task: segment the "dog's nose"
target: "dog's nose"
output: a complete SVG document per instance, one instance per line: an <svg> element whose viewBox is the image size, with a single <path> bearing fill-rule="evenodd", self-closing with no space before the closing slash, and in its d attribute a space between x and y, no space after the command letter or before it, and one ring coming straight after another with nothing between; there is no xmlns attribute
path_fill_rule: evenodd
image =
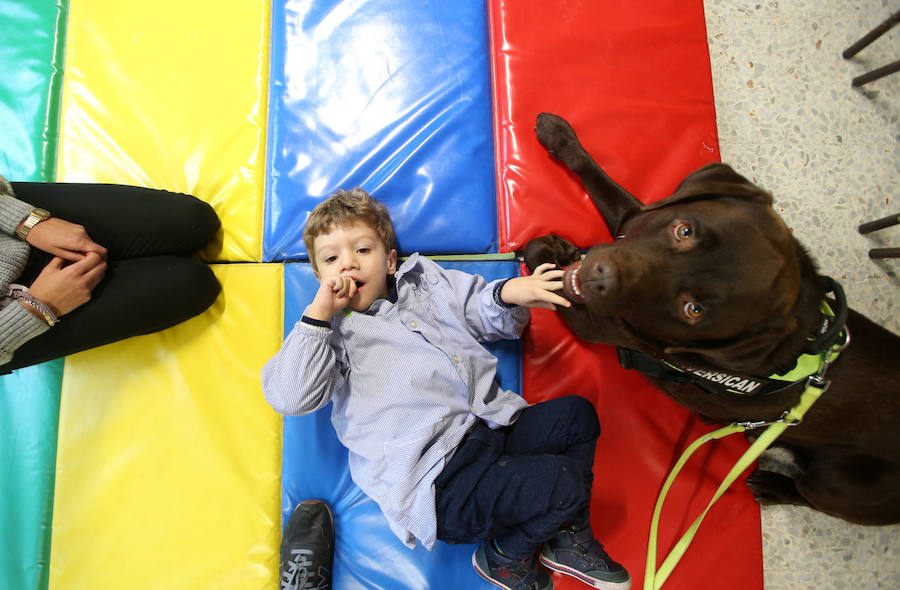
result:
<svg viewBox="0 0 900 590"><path fill-rule="evenodd" d="M600 259L592 264L590 268L590 273L586 281L588 289L597 295L603 296L607 296L618 293L618 279L616 266L612 261L605 259Z"/></svg>

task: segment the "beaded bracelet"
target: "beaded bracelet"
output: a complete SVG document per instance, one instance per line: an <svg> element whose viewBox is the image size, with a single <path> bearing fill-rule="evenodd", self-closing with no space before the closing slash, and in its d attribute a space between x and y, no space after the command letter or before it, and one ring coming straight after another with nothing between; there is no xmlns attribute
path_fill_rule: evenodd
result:
<svg viewBox="0 0 900 590"><path fill-rule="evenodd" d="M27 291L15 289L10 292L13 299L27 304L39 312L47 324L52 327L59 322L59 320L55 313L45 304L31 295Z"/></svg>

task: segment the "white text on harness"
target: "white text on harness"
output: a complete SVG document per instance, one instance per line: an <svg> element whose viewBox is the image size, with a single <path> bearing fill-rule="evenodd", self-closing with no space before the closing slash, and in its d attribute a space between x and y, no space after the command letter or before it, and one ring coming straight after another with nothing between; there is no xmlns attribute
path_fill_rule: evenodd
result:
<svg viewBox="0 0 900 590"><path fill-rule="evenodd" d="M751 379L745 377L710 371L690 369L685 370L700 378L710 382L720 384L730 389L743 393L751 393L761 386L761 382Z"/></svg>

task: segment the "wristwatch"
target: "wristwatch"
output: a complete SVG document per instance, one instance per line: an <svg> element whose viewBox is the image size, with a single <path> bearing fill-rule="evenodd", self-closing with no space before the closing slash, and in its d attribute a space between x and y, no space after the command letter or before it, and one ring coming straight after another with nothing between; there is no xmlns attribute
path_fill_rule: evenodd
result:
<svg viewBox="0 0 900 590"><path fill-rule="evenodd" d="M31 210L25 220L20 224L16 230L16 234L20 239L25 240L27 235L32 228L40 222L45 220L51 216L49 211L40 208L36 208Z"/></svg>

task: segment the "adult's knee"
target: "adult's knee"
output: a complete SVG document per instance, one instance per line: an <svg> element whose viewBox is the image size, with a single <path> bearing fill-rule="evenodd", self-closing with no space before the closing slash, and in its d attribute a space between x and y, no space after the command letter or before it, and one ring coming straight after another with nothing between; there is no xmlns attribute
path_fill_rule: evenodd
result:
<svg viewBox="0 0 900 590"><path fill-rule="evenodd" d="M221 286L214 273L208 265L199 260L193 259L183 259L183 263L179 265L175 278L178 282L183 299L182 304L184 311L192 316L200 314L213 304L221 291Z"/></svg>
<svg viewBox="0 0 900 590"><path fill-rule="evenodd" d="M155 311L161 317L171 318L167 322L178 323L203 312L214 303L221 290L221 286L211 268L200 259L172 256L163 256L120 262L120 268L125 267L128 271L128 277L145 286L149 284L154 286L151 290L146 290L139 294L132 291L139 286L129 286L134 296L140 298L142 304Z"/></svg>
<svg viewBox="0 0 900 590"><path fill-rule="evenodd" d="M211 205L193 196L184 196L180 202L181 212L172 222L179 225L186 236L192 236L196 244L198 250L213 239L221 226L220 220Z"/></svg>

